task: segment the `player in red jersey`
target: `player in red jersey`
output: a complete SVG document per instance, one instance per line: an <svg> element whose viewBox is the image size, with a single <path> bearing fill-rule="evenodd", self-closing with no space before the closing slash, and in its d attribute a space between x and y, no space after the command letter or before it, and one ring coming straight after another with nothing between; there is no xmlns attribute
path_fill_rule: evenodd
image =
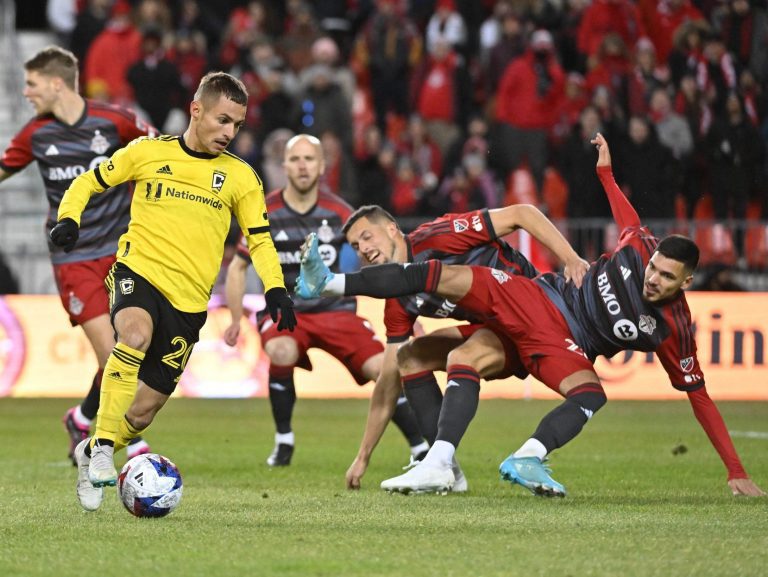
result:
<svg viewBox="0 0 768 577"><path fill-rule="evenodd" d="M576 288L558 275L544 274L533 280L484 267L444 265L436 260L406 266L384 265L348 275L334 275L325 270L308 244L296 294L362 294L383 298L425 291L439 295L483 316L513 339L530 374L566 398L564 402L543 418L534 434L499 466L502 477L539 495L564 496L566 491L543 464L546 455L573 439L607 400L592 363L597 355L611 356L622 350L655 351L668 375L673 387L686 393L695 415L728 470L728 485L734 495L762 496L764 492L750 479L742 465L720 413L706 391L703 375L696 356L696 346L684 289L690 287L698 260L698 249L693 241L675 234L658 242L640 222L638 215L614 181L607 142L600 134L591 142L598 147L597 170L622 233L615 251L601 256L589 269L581 288ZM450 487L453 483L451 463L455 446L437 441L424 461L408 473L418 480ZM468 378L455 379L455 387L467 386Z"/></svg>
<svg viewBox="0 0 768 577"><path fill-rule="evenodd" d="M270 359L269 396L276 429L274 449L267 459L268 466L286 466L290 464L295 446L295 437L291 421L296 398L294 368L313 369L307 351L311 348L319 348L329 353L345 365L360 385L377 378L381 369L384 347L366 320L356 314L356 299L349 297L338 297L296 302L297 328L290 334L280 333L264 310L258 314L258 324L263 348ZM345 242L342 225L353 209L343 200L320 184L325 167L321 142L312 135L298 134L286 143L283 165L287 178L286 188L269 193L266 198L272 237L282 264L287 286L292 286L299 271L300 248L307 234L315 232L321 241L321 250L328 266L338 271L342 247ZM246 275L250 257L246 246L240 243L237 257L232 260L227 273L226 294L233 321L225 331L225 342L234 346L239 335ZM423 456L428 447L421 434L412 412L403 395L390 417L401 430L409 443L412 457Z"/></svg>
<svg viewBox="0 0 768 577"><path fill-rule="evenodd" d="M46 237L55 224L59 205L64 192L75 177L99 164L117 150L137 137L156 134L154 130L129 110L84 99L78 92L78 61L70 51L50 45L25 62L25 95L37 114L16 134L0 159L0 182L36 161L45 185L49 208L46 224ZM87 436L98 409L102 370L115 343L104 280L115 259L118 238L127 228L131 198L129 185L119 185L106 194L95 196L84 211L80 231L80 241L75 249L67 252L49 242L49 249L60 298L73 326L81 325L94 351L99 367L83 403L66 411L63 421L70 437L69 456L73 461L74 447ZM147 443L138 437L127 449L128 457L150 451Z"/></svg>
<svg viewBox="0 0 768 577"><path fill-rule="evenodd" d="M346 473L347 488L358 489L373 452L386 427L396 399L403 389L417 417L421 431L432 445L437 440L446 440L457 446L462 432L443 425L443 431L452 433L447 440L438 436L440 415L457 415L457 421L469 422L477 407L480 387L479 378L496 379L513 375L523 378L527 375L513 342L501 332L486 324L477 316L447 300L430 294L418 294L387 300L384 319L387 341L383 366L372 395L365 431L356 457ZM497 268L512 274L533 278L539 273L523 255L498 237L499 230L511 231L519 227L529 231L563 261L567 276L579 284L589 265L578 256L558 231L534 206L520 205L492 211L480 210L462 214L448 214L422 225L407 235L403 234L393 217L380 206L363 206L353 213L344 226L346 237L365 265L416 262L438 259L447 264L469 264ZM447 327L410 340L418 316L469 321L470 324ZM455 374L477 373L471 386L448 391L444 399L434 375L434 370L447 370L449 383ZM452 464L454 476L453 491L467 491L467 481L455 459ZM390 487L386 480L382 487L407 492L415 489L408 483ZM441 413L443 402L452 407Z"/></svg>

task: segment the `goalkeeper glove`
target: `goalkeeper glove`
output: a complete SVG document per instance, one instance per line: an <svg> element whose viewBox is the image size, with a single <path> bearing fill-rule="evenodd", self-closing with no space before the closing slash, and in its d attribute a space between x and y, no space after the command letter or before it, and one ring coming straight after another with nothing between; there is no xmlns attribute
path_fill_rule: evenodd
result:
<svg viewBox="0 0 768 577"><path fill-rule="evenodd" d="M67 253L73 251L79 236L79 228L76 222L70 218L62 218L53 228L50 233L50 238L53 244L62 248Z"/></svg>
<svg viewBox="0 0 768 577"><path fill-rule="evenodd" d="M268 311L273 322L278 322L278 311L280 314L280 320L277 326L279 331L287 329L292 332L297 324L296 316L293 309L294 304L287 291L284 287L276 287L266 291L265 298Z"/></svg>

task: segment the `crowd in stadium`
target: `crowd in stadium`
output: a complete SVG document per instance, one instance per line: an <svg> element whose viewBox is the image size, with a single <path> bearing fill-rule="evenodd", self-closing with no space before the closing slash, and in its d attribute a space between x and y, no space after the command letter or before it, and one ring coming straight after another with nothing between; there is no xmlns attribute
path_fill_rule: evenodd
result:
<svg viewBox="0 0 768 577"><path fill-rule="evenodd" d="M82 69L81 85L85 96L135 107L164 132L176 133L186 125L186 106L203 73L213 69L229 71L244 81L250 93L247 122L232 151L256 166L268 191L285 184L280 167L284 143L297 131L321 137L327 160L326 185L355 206L376 202L401 217L433 215L513 202L534 202L553 218L585 219L610 217L609 207L594 171L589 137L599 130L614 142L618 181L643 219L675 219L679 222L761 219L765 210L766 135L764 85L768 76L768 17L762 0L365 0L209 2L194 0L79 0L75 2L49 2L47 19L62 43L79 57ZM727 263L756 252L742 226L732 235L723 225L713 225L714 244L725 239L730 252L721 259ZM602 240L589 244L572 232L571 241L588 258L602 251Z"/></svg>

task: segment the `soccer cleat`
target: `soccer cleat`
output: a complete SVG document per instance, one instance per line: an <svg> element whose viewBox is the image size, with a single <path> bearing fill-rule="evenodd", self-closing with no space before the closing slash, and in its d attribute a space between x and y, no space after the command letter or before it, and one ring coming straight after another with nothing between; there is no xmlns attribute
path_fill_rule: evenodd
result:
<svg viewBox="0 0 768 577"><path fill-rule="evenodd" d="M290 465L294 449L294 445L283 443L277 443L272 452L266 460L267 465L271 467L277 467Z"/></svg>
<svg viewBox="0 0 768 577"><path fill-rule="evenodd" d="M146 441L140 436L131 440L131 441L126 448L126 455L129 460L132 458L142 454L147 454L151 452L150 447Z"/></svg>
<svg viewBox="0 0 768 577"><path fill-rule="evenodd" d="M73 452L73 456L78 470L78 476L76 488L77 499L85 511L94 511L98 509L103 499L103 488L93 486L89 478L89 469L90 459L85 453L85 448L91 439L87 437L78 444L77 444Z"/></svg>
<svg viewBox="0 0 768 577"><path fill-rule="evenodd" d="M83 426L75 420L75 413L78 407L71 407L65 414L62 421L69 436L70 440L68 453L68 457L74 466L78 466L74 455L75 449L80 442L89 436L89 427Z"/></svg>
<svg viewBox="0 0 768 577"><path fill-rule="evenodd" d="M506 460L502 462L499 469L502 479L519 484L536 495L550 497L566 497L566 488L550 476L551 470L536 457L515 457L511 454Z"/></svg>
<svg viewBox="0 0 768 577"><path fill-rule="evenodd" d="M303 299L313 299L321 296L322 291L334 275L325 264L322 259L319 252L317 233L310 233L301 248L301 259L300 272L296 282L295 290L295 294Z"/></svg>
<svg viewBox="0 0 768 577"><path fill-rule="evenodd" d="M94 487L115 486L117 478L117 472L114 465L114 447L109 445L102 445L97 442L91 448L91 456L88 473L89 478Z"/></svg>
<svg viewBox="0 0 768 577"><path fill-rule="evenodd" d="M454 475L455 481L451 491L455 493L462 493L468 491L468 483L466 478L458 462L454 457L452 465L452 471Z"/></svg>
<svg viewBox="0 0 768 577"><path fill-rule="evenodd" d="M412 493L444 493L450 491L455 483L455 478L451 468L436 467L426 463L417 463L408 471L400 476L385 480L381 482L381 488L389 492Z"/></svg>

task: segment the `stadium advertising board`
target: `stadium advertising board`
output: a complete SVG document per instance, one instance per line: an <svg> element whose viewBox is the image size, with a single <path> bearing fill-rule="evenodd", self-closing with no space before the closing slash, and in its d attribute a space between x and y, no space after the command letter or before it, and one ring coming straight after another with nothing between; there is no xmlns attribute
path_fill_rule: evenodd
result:
<svg viewBox="0 0 768 577"><path fill-rule="evenodd" d="M97 364L82 330L71 328L57 296L25 296L0 297L0 396L29 397L79 397L85 393ZM768 400L768 369L765 362L768 319L764 293L691 293L687 294L696 330L699 357L711 397L724 400ZM243 320L240 342L234 349L225 345L221 338L229 322L229 312L214 299L199 342L194 348L177 394L198 397L236 397L267 396L268 361L260 346L259 337L251 322ZM618 354L612 360L599 359L596 366L610 399L682 399L682 394L672 388L661 366L652 354L628 352ZM303 397L368 397L372 386L358 387L340 363L322 351L312 350L309 354L315 369L310 373L299 369L296 376L297 393ZM483 397L532 398L555 398L554 394L532 378L522 381L511 379L482 383ZM360 298L359 313L371 321L377 333L383 338L383 301ZM453 323L447 320L422 319L421 325L426 332ZM264 305L262 297L251 297L246 302L246 309L254 310ZM687 359L679 359L683 368Z"/></svg>

